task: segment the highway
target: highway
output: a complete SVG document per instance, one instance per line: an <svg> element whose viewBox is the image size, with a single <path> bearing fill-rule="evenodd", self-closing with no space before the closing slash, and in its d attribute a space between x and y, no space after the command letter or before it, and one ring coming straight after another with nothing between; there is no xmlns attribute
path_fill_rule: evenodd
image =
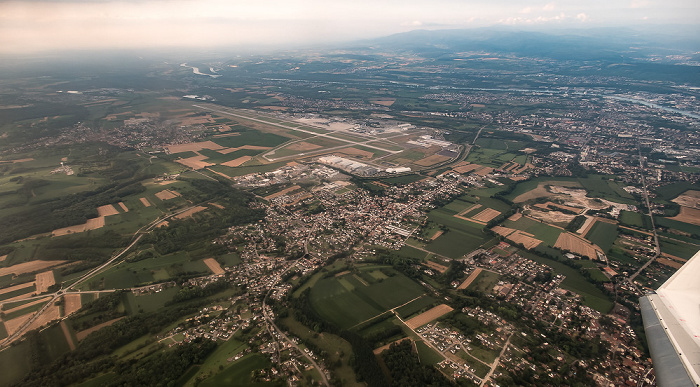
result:
<svg viewBox="0 0 700 387"><path fill-rule="evenodd" d="M661 252L660 245L658 240L658 236L655 225L652 210L650 204L646 181L644 174L644 164L643 159L641 155L641 149L642 148L638 147L638 151L640 167L640 174L642 187L643 189L645 202L651 222L651 229L652 229L655 246L655 255L646 262L641 268L628 278L629 283L632 285L635 278L642 272L653 262L660 256Z"/></svg>
<svg viewBox="0 0 700 387"><path fill-rule="evenodd" d="M135 246L146 233L154 229L157 225L170 218L178 215L197 206L194 205L168 215L160 217L147 225L142 227L134 233L130 244L99 266L91 270L70 285L51 294L45 294L4 302L14 302L42 298L50 296L51 300L47 303L29 319L20 326L15 332L4 339L0 345L0 349L3 349L22 336L31 325L54 303L70 290L89 279L109 266L115 261L122 257L134 246Z"/></svg>

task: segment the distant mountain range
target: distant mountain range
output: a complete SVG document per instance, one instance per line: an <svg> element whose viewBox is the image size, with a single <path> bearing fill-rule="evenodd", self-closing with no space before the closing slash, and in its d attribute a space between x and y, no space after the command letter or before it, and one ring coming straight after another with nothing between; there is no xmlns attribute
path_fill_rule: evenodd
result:
<svg viewBox="0 0 700 387"><path fill-rule="evenodd" d="M618 62L651 55L688 54L700 52L700 35L694 35L685 31L672 33L662 29L654 29L663 32L642 31L626 28L607 28L545 32L516 30L504 28L482 28L480 29L418 30L360 42L356 46L364 46L368 48L404 50L428 56L439 56L449 53L468 51L481 51L499 53L510 53L521 56L544 57L561 60L609 60Z"/></svg>

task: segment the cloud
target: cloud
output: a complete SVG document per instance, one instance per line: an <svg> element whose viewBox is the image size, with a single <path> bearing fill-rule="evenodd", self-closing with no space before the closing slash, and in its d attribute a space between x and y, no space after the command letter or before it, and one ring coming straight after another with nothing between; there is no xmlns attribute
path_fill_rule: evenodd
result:
<svg viewBox="0 0 700 387"><path fill-rule="evenodd" d="M401 26L418 27L423 26L423 22L422 22L418 20L413 20L415 21L409 21L401 23Z"/></svg>
<svg viewBox="0 0 700 387"><path fill-rule="evenodd" d="M589 17L584 13L579 13L576 17L576 19L582 22L585 22L589 20Z"/></svg>
<svg viewBox="0 0 700 387"><path fill-rule="evenodd" d="M520 12L522 14L528 14L532 12L532 8L530 7L525 7L527 8L523 8Z"/></svg>
<svg viewBox="0 0 700 387"><path fill-rule="evenodd" d="M650 6L651 2L647 0L631 0L629 6L629 8L635 9L640 8L646 8Z"/></svg>
<svg viewBox="0 0 700 387"><path fill-rule="evenodd" d="M542 7L543 10L546 11L551 11L555 9L556 5L556 3L554 2L550 2Z"/></svg>

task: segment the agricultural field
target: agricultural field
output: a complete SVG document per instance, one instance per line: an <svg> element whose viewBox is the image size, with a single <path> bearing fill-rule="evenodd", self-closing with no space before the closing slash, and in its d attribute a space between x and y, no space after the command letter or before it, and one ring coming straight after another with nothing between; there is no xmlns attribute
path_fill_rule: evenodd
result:
<svg viewBox="0 0 700 387"><path fill-rule="evenodd" d="M549 225L543 222L539 221L524 216L516 221L506 220L500 225L506 227L520 230L533 235L531 236L542 241L548 245L554 246L559 236L563 231L563 230Z"/></svg>
<svg viewBox="0 0 700 387"><path fill-rule="evenodd" d="M605 252L609 251L613 244L617 238L617 226L618 225L602 221L597 221L585 236L585 238L598 246Z"/></svg>
<svg viewBox="0 0 700 387"><path fill-rule="evenodd" d="M389 268L382 269L364 269L371 275L373 271L380 270L391 275L386 279L372 283L368 282L363 278L359 279L351 273L342 276L322 279L315 283L311 289L310 298L311 305L321 317L344 329L352 327L422 295L425 291L421 286L394 270Z"/></svg>

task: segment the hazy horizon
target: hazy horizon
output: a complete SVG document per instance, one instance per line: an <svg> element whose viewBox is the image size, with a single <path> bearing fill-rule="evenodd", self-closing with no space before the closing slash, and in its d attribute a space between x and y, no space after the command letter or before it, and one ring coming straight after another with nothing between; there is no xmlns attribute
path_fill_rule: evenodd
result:
<svg viewBox="0 0 700 387"><path fill-rule="evenodd" d="M202 1L180 0L176 1L148 0L114 1L108 0L86 0L82 1L0 1L0 52L6 54L89 49L195 48L246 46L260 45L270 47L343 42L371 38L419 29L445 29L499 26L545 30L609 27L653 27L660 24L697 26L700 4L689 0L658 1L636 0L621 2L592 1L585 4L568 1L543 1L525 2L505 0L464 2L452 0L440 0L428 3L413 1L396 2L346 1L333 2L268 0L252 4L214 0Z"/></svg>

